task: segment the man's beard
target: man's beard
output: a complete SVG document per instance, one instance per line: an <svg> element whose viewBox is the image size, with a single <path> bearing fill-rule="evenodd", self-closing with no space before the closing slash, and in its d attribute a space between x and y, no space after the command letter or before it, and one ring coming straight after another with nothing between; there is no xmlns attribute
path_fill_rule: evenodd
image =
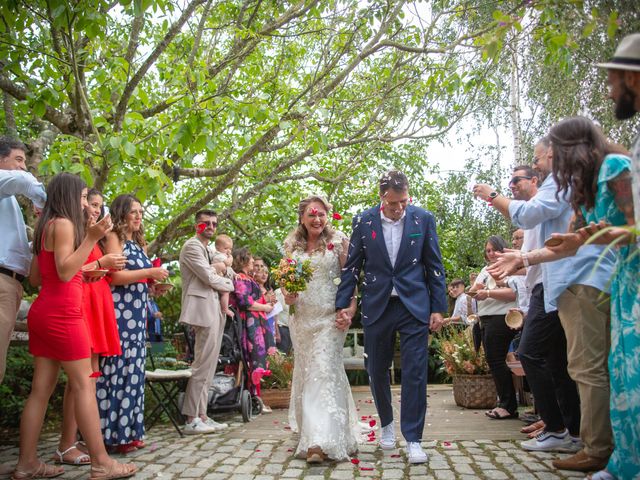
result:
<svg viewBox="0 0 640 480"><path fill-rule="evenodd" d="M625 120L630 118L634 116L636 112L634 104L636 99L636 94L625 85L623 93L615 104L615 115L618 120Z"/></svg>

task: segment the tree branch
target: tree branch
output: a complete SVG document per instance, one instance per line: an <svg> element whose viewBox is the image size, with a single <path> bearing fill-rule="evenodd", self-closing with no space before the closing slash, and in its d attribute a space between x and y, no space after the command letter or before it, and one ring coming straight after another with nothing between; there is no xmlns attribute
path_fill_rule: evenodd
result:
<svg viewBox="0 0 640 480"><path fill-rule="evenodd" d="M72 135L76 134L75 130L75 126L71 117L58 111L46 103L44 118L54 125L63 133ZM28 90L17 85L4 75L0 73L0 89L20 101L25 101L28 97Z"/></svg>
<svg viewBox="0 0 640 480"><path fill-rule="evenodd" d="M123 93L117 105L113 121L113 129L114 133L120 132L122 128L122 124L126 113L128 103L135 89L151 67L172 41L193 13L196 7L206 0L193 0L187 7L175 24L170 27L162 41L158 44L146 60L134 75L124 88Z"/></svg>

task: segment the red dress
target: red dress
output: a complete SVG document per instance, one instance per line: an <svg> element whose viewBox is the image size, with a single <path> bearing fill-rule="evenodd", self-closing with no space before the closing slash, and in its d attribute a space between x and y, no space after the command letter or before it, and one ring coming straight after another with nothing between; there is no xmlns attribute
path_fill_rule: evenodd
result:
<svg viewBox="0 0 640 480"><path fill-rule="evenodd" d="M92 352L104 356L116 356L122 354L112 294L106 277L94 282L83 283L83 311L89 332ZM104 255L97 244L90 254L86 263L90 263L100 259Z"/></svg>
<svg viewBox="0 0 640 480"><path fill-rule="evenodd" d="M82 313L83 278L80 271L68 282L61 281L57 273L54 256L54 252L45 250L43 241L43 246L37 257L41 278L42 287L38 296L30 308L28 315L29 349L32 355L62 361L72 361L91 357L91 347L87 325Z"/></svg>

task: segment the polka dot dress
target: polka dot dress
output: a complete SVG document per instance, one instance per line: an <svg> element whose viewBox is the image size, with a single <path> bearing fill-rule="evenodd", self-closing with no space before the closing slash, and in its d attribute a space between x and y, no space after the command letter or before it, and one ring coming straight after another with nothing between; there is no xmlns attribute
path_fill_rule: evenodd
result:
<svg viewBox="0 0 640 480"><path fill-rule="evenodd" d="M97 397L101 421L101 426L106 445L119 445L142 439L144 435L144 397L146 346L146 325L147 283L139 282L133 284L112 287L112 291L122 350L122 356L102 357L100 361L102 376L97 381ZM126 270L134 270L152 267L151 263L141 247L133 241L126 241L122 252L127 258Z"/></svg>

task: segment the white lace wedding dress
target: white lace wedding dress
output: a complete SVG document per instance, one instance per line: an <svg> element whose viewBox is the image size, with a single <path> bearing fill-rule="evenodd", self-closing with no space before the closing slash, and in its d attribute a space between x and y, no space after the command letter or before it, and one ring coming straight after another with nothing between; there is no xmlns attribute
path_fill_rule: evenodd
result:
<svg viewBox="0 0 640 480"><path fill-rule="evenodd" d="M297 260L311 259L314 272L306 290L299 294L294 317L290 325L295 357L289 417L291 429L300 435L296 456L304 457L308 448L318 445L328 457L335 460L343 460L357 452L360 427L355 406L343 364L343 346L346 334L335 327L335 299L341 271L339 260L344 235L336 231L327 252L315 252L310 255L303 252L293 253Z"/></svg>

